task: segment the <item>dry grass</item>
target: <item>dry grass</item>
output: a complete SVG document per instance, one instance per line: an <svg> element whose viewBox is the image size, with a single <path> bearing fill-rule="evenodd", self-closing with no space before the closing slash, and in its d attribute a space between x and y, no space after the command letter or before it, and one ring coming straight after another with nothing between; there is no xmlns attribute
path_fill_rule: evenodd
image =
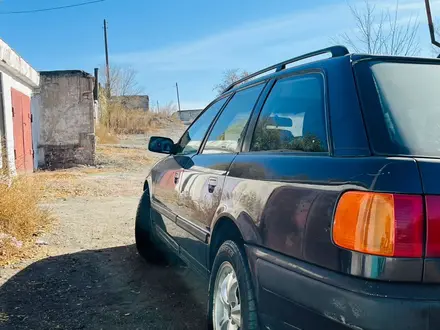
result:
<svg viewBox="0 0 440 330"><path fill-rule="evenodd" d="M80 168L76 170L66 171L45 171L34 173L34 179L40 188L40 193L43 201L50 202L59 199L66 199L72 197L83 197L87 196L100 197L111 195L111 191L106 190L99 184L89 179L88 175L91 175L97 173L105 173L105 169L91 168Z"/></svg>
<svg viewBox="0 0 440 330"><path fill-rule="evenodd" d="M81 185L78 181L82 175L81 173L77 173L60 171L44 171L42 172L38 172L34 174L35 181L38 182L38 186L40 187L40 193L44 201L50 201L54 199L64 199L68 197L78 196L82 196L87 195L86 189L83 187Z"/></svg>
<svg viewBox="0 0 440 330"><path fill-rule="evenodd" d="M95 128L95 134L97 138L97 142L100 144L116 144L120 141L112 131L104 125L100 125Z"/></svg>
<svg viewBox="0 0 440 330"><path fill-rule="evenodd" d="M98 167L79 167L66 170L50 171L42 171L34 173L33 177L39 188L43 200L49 202L60 199L65 199L73 197L103 197L115 195L115 187L110 184L109 179L119 173L135 171L151 164L156 158L151 157L145 149L135 149L103 145L97 145L97 162L101 165ZM118 187L123 190L127 188L125 183L121 182Z"/></svg>
<svg viewBox="0 0 440 330"><path fill-rule="evenodd" d="M135 149L119 147L111 146L101 146L103 145L97 147L97 159L99 163L119 169L132 169L139 166L149 165L150 164L158 159L154 157L148 153L146 149Z"/></svg>
<svg viewBox="0 0 440 330"><path fill-rule="evenodd" d="M49 210L46 210L40 207L42 196L39 188L38 181L34 180L31 176L20 176L9 181L8 184L0 183L0 264L4 264L8 261L25 253L27 245L31 243L38 232L49 226L52 222L53 218Z"/></svg>
<svg viewBox="0 0 440 330"><path fill-rule="evenodd" d="M159 113L147 112L140 110L128 110L121 107L114 106L112 111L107 118L106 126L108 127L117 134L144 134L153 132L158 129L173 125L178 124L175 118L165 113Z"/></svg>
<svg viewBox="0 0 440 330"><path fill-rule="evenodd" d="M158 113L147 111L131 109L127 109L121 102L109 101L103 92L100 93L100 105L101 109L100 120L100 127L106 127L107 132L104 131L104 141L107 133L116 134L142 134L154 132L155 130L173 125L182 125L179 119L171 115L176 109L170 104L163 108Z"/></svg>

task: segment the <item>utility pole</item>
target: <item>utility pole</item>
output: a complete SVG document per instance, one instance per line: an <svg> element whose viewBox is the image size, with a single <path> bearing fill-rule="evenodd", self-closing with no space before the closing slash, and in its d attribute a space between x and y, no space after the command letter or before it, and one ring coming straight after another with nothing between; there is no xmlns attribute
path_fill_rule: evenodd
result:
<svg viewBox="0 0 440 330"><path fill-rule="evenodd" d="M95 123L99 123L100 118L99 103L99 70L98 68L94 68L94 80L93 95L94 105L93 103L94 111Z"/></svg>
<svg viewBox="0 0 440 330"><path fill-rule="evenodd" d="M98 101L99 99L99 70L98 68L94 68L94 80L93 97L94 101Z"/></svg>
<svg viewBox="0 0 440 330"><path fill-rule="evenodd" d="M112 97L111 96L110 83L110 77L109 58L108 49L107 26L107 22L105 18L104 21L104 37L105 47L106 67L106 93L108 98Z"/></svg>
<svg viewBox="0 0 440 330"><path fill-rule="evenodd" d="M431 41L432 44L438 47L440 47L440 42L436 40L435 31L435 30L432 17L430 5L430 1L429 0L425 0L426 11L427 13L428 23Z"/></svg>
<svg viewBox="0 0 440 330"><path fill-rule="evenodd" d="M179 91L178 84L176 81L176 89L177 95L178 107L179 111L181 111L180 100Z"/></svg>
<svg viewBox="0 0 440 330"><path fill-rule="evenodd" d="M159 102L157 99L157 112L160 112Z"/></svg>

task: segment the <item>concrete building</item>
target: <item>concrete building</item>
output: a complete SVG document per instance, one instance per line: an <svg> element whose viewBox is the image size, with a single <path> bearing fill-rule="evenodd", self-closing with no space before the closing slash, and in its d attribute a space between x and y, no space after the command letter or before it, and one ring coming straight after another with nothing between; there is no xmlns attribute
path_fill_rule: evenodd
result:
<svg viewBox="0 0 440 330"><path fill-rule="evenodd" d="M40 72L40 90L34 97L32 105L37 123L34 126L38 128L34 133L34 143L37 147L37 157L38 167L49 168L60 168L72 166L78 164L93 165L95 161L95 127L94 123L95 111L93 92L94 86L94 77L86 72L77 70L55 71Z"/></svg>
<svg viewBox="0 0 440 330"><path fill-rule="evenodd" d="M32 172L34 168L34 147L32 141L33 122L32 124L33 115L31 111L31 99L34 89L39 86L39 74L23 59L0 38L0 168L5 169L7 168L12 175L17 172Z"/></svg>
<svg viewBox="0 0 440 330"><path fill-rule="evenodd" d="M183 110L175 112L173 115L177 116L185 125L188 125L192 123L203 110L204 109L195 109L189 110Z"/></svg>
<svg viewBox="0 0 440 330"><path fill-rule="evenodd" d="M149 96L147 95L127 95L125 96L113 96L111 99L112 101L121 103L126 109L134 110L138 110L149 111Z"/></svg>

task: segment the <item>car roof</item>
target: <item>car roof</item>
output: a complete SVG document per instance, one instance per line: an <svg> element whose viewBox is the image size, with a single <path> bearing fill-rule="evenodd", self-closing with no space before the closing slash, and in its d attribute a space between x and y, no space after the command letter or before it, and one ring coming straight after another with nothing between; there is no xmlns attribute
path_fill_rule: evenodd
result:
<svg viewBox="0 0 440 330"><path fill-rule="evenodd" d="M342 60L349 61L354 64L361 61L379 61L413 63L417 63L440 64L440 58L434 58L415 57L403 56L378 55L351 53L343 46L333 46L297 57L271 66L265 69L256 72L234 83L227 87L220 97L227 95L236 91L276 77L280 75L287 75L290 73L313 69L313 68L317 69L324 68L337 60L338 62ZM332 57L317 60L313 60L314 57L327 53L331 53ZM311 60L306 63L296 65L286 68L287 65L304 60L308 60L309 58Z"/></svg>
<svg viewBox="0 0 440 330"><path fill-rule="evenodd" d="M351 59L353 62L357 62L365 60L382 61L406 62L412 62L429 63L440 64L440 58L429 58L425 57L407 56L385 55L381 55L361 54L356 53L354 54L350 54Z"/></svg>
<svg viewBox="0 0 440 330"><path fill-rule="evenodd" d="M315 51L295 57L273 65L253 73L235 82L230 85L223 91L222 95L229 94L229 92L235 90L239 87L241 88L250 84L254 84L262 80L266 80L274 75L278 75L282 71L283 73L298 70L298 67L291 68L287 68L287 64L296 63L306 60L311 60L316 57L321 55L330 54L331 58L342 57L347 55L350 53L346 47L337 45Z"/></svg>

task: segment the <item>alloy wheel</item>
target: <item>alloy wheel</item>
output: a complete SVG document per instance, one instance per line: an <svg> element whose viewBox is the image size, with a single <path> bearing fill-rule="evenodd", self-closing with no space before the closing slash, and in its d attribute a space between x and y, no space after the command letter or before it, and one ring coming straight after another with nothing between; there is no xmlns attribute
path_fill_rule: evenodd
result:
<svg viewBox="0 0 440 330"><path fill-rule="evenodd" d="M213 318L214 330L237 330L241 328L241 307L238 280L232 265L226 261L221 264L218 270L215 282L213 312Z"/></svg>

